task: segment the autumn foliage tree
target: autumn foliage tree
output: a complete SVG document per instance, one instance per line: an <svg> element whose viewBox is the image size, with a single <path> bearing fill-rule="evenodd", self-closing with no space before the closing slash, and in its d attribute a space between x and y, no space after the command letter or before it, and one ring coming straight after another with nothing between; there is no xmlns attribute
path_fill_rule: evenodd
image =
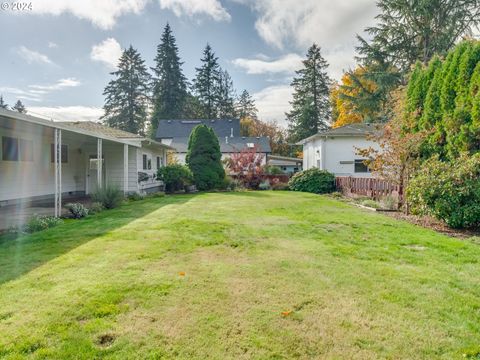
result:
<svg viewBox="0 0 480 360"><path fill-rule="evenodd" d="M231 172L233 174L237 176L247 188L257 189L261 181L261 176L263 172L263 155L258 151L260 150L256 145L251 148L246 148L232 154L230 158L227 161L227 165Z"/></svg>
<svg viewBox="0 0 480 360"><path fill-rule="evenodd" d="M362 76L365 72L364 67L358 67L351 72L347 72L343 74L340 84L335 84L331 91L332 114L333 128L355 123L365 122L366 120L376 118L372 108L361 109L356 102L351 99L361 97L361 88L363 88L367 91L373 92L375 89L375 83L367 79L363 79ZM359 82L358 86L355 86L355 80L360 81ZM357 77L354 79L352 76L353 73Z"/></svg>
<svg viewBox="0 0 480 360"><path fill-rule="evenodd" d="M240 120L241 132L242 136L260 137L264 136L269 138L270 145L272 152L272 154L286 156L291 156L292 148L287 141L288 137L287 131L275 121L263 121L249 117L245 117Z"/></svg>

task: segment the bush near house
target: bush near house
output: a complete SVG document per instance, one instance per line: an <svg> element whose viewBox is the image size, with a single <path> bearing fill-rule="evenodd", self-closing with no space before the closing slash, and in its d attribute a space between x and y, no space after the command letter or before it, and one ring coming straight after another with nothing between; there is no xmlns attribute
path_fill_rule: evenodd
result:
<svg viewBox="0 0 480 360"><path fill-rule="evenodd" d="M89 213L89 211L83 204L79 203L69 203L64 206L71 214L73 218L78 219L86 217Z"/></svg>
<svg viewBox="0 0 480 360"><path fill-rule="evenodd" d="M320 170L316 168L313 168L294 174L288 183L290 190L314 193L320 194L329 193L335 191L335 176L331 173L325 170Z"/></svg>
<svg viewBox="0 0 480 360"><path fill-rule="evenodd" d="M444 162L439 160L438 156L427 160L409 182L407 197L411 212L415 214L426 215L431 215L446 222L449 226L454 228L471 227L480 225L480 152L472 156L463 155L454 162Z"/></svg>
<svg viewBox="0 0 480 360"><path fill-rule="evenodd" d="M112 209L118 207L124 199L124 193L117 187L108 185L98 190L92 194L91 198L95 202L101 203L105 209Z"/></svg>
<svg viewBox="0 0 480 360"><path fill-rule="evenodd" d="M172 164L166 166L159 169L157 173L157 178L165 183L165 187L167 192L173 192L183 190L186 188L184 187L191 185L193 181L193 177L192 173L188 167L178 164Z"/></svg>
<svg viewBox="0 0 480 360"><path fill-rule="evenodd" d="M198 190L208 190L220 188L225 178L225 171L222 165L220 147L218 139L213 130L205 125L198 125L193 129L189 139L188 150L186 157L186 162L193 175L194 182Z"/></svg>
<svg viewBox="0 0 480 360"><path fill-rule="evenodd" d="M32 233L48 229L56 226L64 222L59 218L51 216L47 216L33 215L23 227L23 231L28 233Z"/></svg>

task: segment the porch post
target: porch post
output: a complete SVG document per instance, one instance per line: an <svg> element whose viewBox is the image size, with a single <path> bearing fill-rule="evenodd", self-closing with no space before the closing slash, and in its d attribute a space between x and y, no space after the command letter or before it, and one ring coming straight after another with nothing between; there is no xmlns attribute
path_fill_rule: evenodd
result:
<svg viewBox="0 0 480 360"><path fill-rule="evenodd" d="M102 180L103 170L103 159L102 152L103 154L102 147L102 139L98 138L97 141L97 185L98 189L101 189L103 184Z"/></svg>
<svg viewBox="0 0 480 360"><path fill-rule="evenodd" d="M127 195L128 191L128 164L128 145L126 144L124 144L124 195Z"/></svg>
<svg viewBox="0 0 480 360"><path fill-rule="evenodd" d="M61 153L62 145L62 133L60 129L54 129L54 157L55 179L55 217L61 217L62 199L62 151Z"/></svg>

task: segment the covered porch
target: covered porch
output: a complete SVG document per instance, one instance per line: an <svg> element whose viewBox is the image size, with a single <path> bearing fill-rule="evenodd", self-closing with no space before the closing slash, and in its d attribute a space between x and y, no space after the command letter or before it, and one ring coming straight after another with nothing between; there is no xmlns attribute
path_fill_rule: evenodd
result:
<svg viewBox="0 0 480 360"><path fill-rule="evenodd" d="M35 214L61 216L64 211L62 207L65 203L75 201L87 201L89 195L108 184L123 190L125 194L137 191L138 187L137 166L137 152L138 144L76 130L62 124L43 120L46 124L9 118L0 115L0 140L2 144L0 158L0 231L25 222L28 218Z"/></svg>

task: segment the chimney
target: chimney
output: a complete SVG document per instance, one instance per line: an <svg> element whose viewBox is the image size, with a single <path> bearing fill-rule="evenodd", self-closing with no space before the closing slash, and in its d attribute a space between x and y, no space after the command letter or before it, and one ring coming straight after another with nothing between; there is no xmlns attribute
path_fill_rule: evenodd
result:
<svg viewBox="0 0 480 360"><path fill-rule="evenodd" d="M232 126L231 131L230 137L232 137L233 138L234 136L233 132L233 128Z"/></svg>

